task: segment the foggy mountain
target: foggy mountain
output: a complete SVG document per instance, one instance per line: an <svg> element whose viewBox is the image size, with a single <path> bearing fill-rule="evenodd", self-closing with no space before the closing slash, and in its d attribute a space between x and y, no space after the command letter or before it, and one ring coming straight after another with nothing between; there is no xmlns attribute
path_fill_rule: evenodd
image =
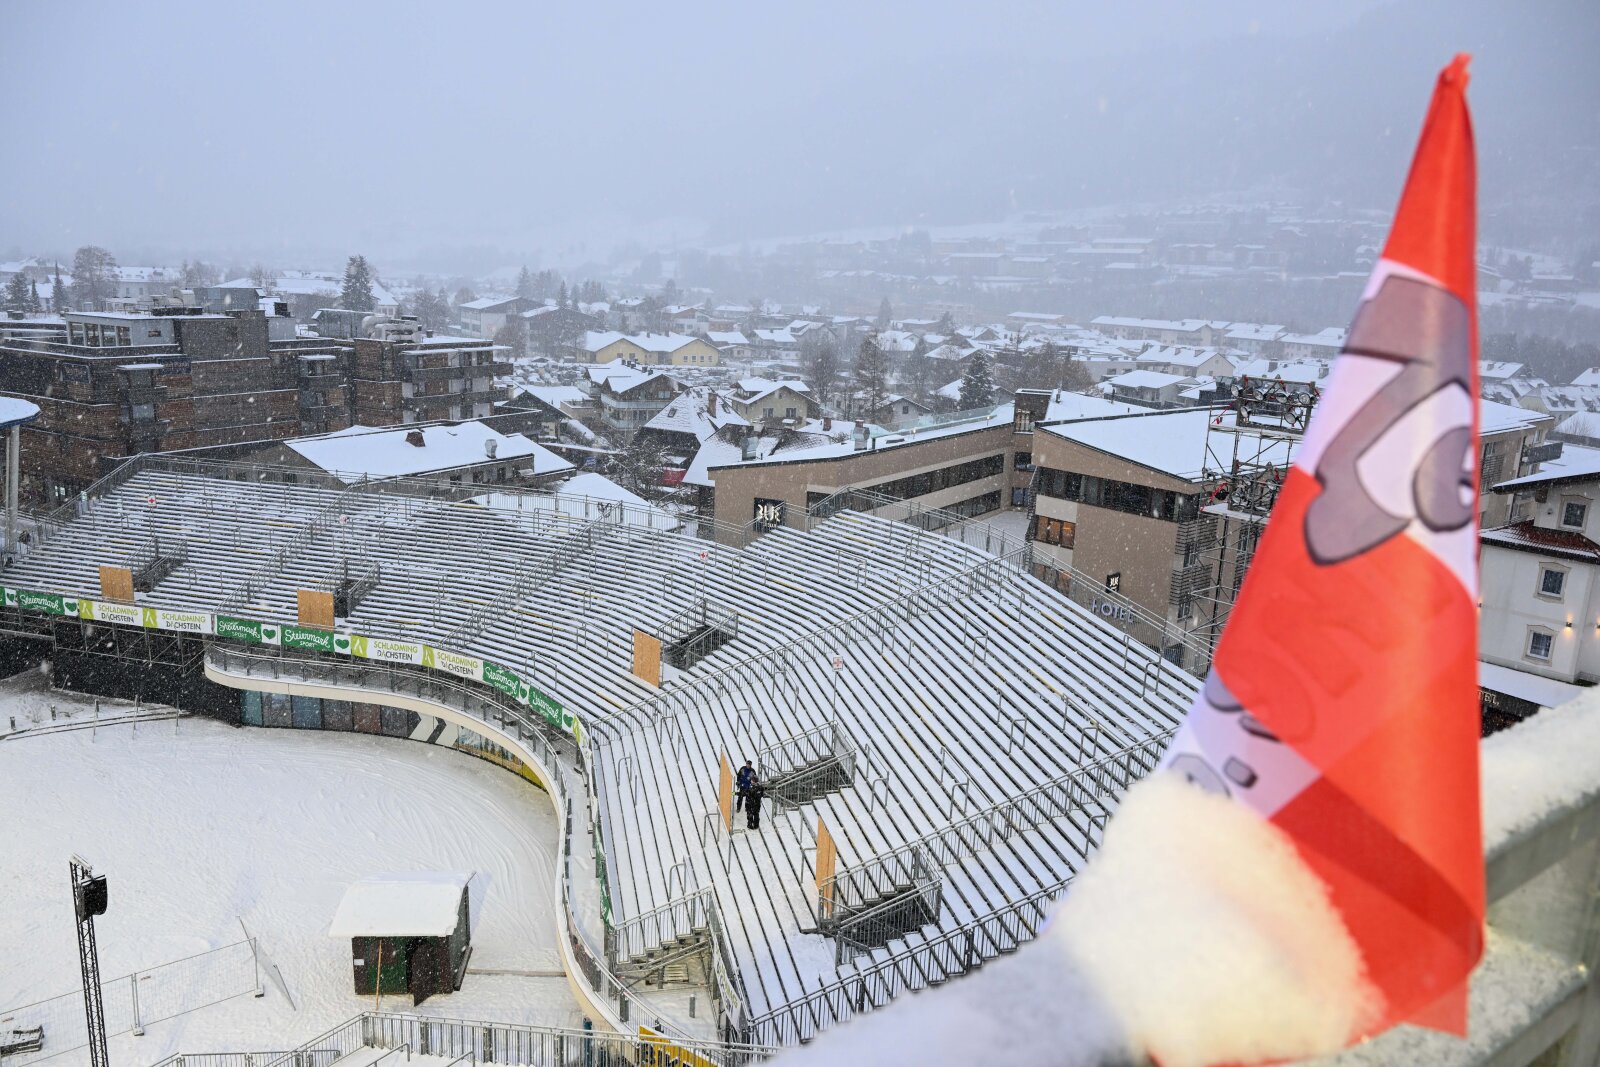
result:
<svg viewBox="0 0 1600 1067"><path fill-rule="evenodd" d="M619 244L723 243L860 226L934 225L998 219L1015 210L1286 195L1389 209L1434 76L1456 50L1472 51L1486 238L1504 241L1573 243L1600 231L1594 168L1600 160L1599 16L1592 0L1543 0L1520 6L1481 0L1372 0L1340 5L1224 0L1202 5L1146 0L1115 6L1017 1L948 8L819 3L792 17L732 4L585 10L514 5L278 5L261 13L167 4L154 50L123 48L149 17L134 5L68 3L17 7L0 42L0 82L15 105L0 111L0 130L18 151L0 184L0 248L65 254L81 243L107 244L126 262L193 256L288 263L335 262L359 248L393 269L486 270L511 263L592 260Z"/></svg>

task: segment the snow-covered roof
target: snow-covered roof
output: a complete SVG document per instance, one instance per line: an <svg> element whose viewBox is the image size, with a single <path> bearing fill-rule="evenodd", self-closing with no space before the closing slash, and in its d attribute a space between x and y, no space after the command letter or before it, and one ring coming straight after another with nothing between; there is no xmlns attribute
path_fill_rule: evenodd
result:
<svg viewBox="0 0 1600 1067"><path fill-rule="evenodd" d="M31 421L40 414L40 408L32 402L16 398L0 396L0 429Z"/></svg>
<svg viewBox="0 0 1600 1067"><path fill-rule="evenodd" d="M1160 389L1190 381L1190 376L1145 370L1133 370L1108 379L1109 385L1127 388L1137 388Z"/></svg>
<svg viewBox="0 0 1600 1067"><path fill-rule="evenodd" d="M522 392L532 396L546 404L559 410L562 404L584 405L590 400L589 395L580 387L563 385L525 385L520 387Z"/></svg>
<svg viewBox="0 0 1600 1067"><path fill-rule="evenodd" d="M1315 334L1285 334L1279 339L1284 345L1292 344L1325 348L1336 352L1342 348L1345 342L1347 331L1342 327L1328 327Z"/></svg>
<svg viewBox="0 0 1600 1067"><path fill-rule="evenodd" d="M750 343L741 331L708 331L705 336L708 342L718 347L734 345L746 345Z"/></svg>
<svg viewBox="0 0 1600 1067"><path fill-rule="evenodd" d="M1281 325L1238 322L1230 325L1226 334L1227 338L1234 340L1253 341L1270 341L1279 338L1283 333L1285 328Z"/></svg>
<svg viewBox="0 0 1600 1067"><path fill-rule="evenodd" d="M1501 380L1514 377L1523 370L1524 364L1502 361L1480 360L1479 365L1480 378L1488 380ZM1599 381L1592 384L1600 384Z"/></svg>
<svg viewBox="0 0 1600 1067"><path fill-rule="evenodd" d="M1206 438L1211 420L1219 414L1210 408L1187 408L1116 418L1099 419L1038 427L1038 431L1049 433L1170 476L1190 481L1199 480L1204 461ZM1281 453L1280 463L1288 459L1285 441L1269 444L1262 456L1263 462L1274 462L1274 454ZM1232 419L1231 413L1221 418Z"/></svg>
<svg viewBox="0 0 1600 1067"><path fill-rule="evenodd" d="M1479 399L1479 434L1489 434L1527 428L1552 421L1553 417L1545 413L1518 406L1509 405L1486 399Z"/></svg>
<svg viewBox="0 0 1600 1067"><path fill-rule="evenodd" d="M1574 378L1571 384L1577 386L1589 386L1600 385L1600 368L1587 368Z"/></svg>
<svg viewBox="0 0 1600 1067"><path fill-rule="evenodd" d="M708 413L710 392L704 389L691 389L676 397L644 424L644 428L665 432L691 434L702 443L724 425L748 425L747 421L730 410L726 402L719 402L715 416Z"/></svg>
<svg viewBox="0 0 1600 1067"><path fill-rule="evenodd" d="M810 391L809 386L803 381L795 379L775 380L756 377L741 379L738 383L739 394L738 401L743 404L753 403L772 393L785 388L800 394L809 395Z"/></svg>
<svg viewBox="0 0 1600 1067"><path fill-rule="evenodd" d="M512 462L538 476L575 469L572 464L521 434L503 434L479 422L471 421L458 424L376 430L360 425L330 434L283 441L284 445L321 469L335 473L346 482L359 481L363 476L374 479L413 476L486 462ZM424 443L420 447L407 441L411 434L421 434ZM494 456L488 455L487 444L494 443Z"/></svg>
<svg viewBox="0 0 1600 1067"><path fill-rule="evenodd" d="M461 898L471 876L457 873L429 872L375 877L354 883L346 890L329 929L329 937L344 938L376 936L387 937L440 937L452 935L459 923Z"/></svg>
<svg viewBox="0 0 1600 1067"><path fill-rule="evenodd" d="M515 302L516 297L484 297L459 305L459 309L476 310L486 310Z"/></svg>
<svg viewBox="0 0 1600 1067"><path fill-rule="evenodd" d="M598 352L622 339L644 351L659 353L671 353L702 338L672 333L623 334L616 331L586 331L583 346L587 352Z"/></svg>
<svg viewBox="0 0 1600 1067"><path fill-rule="evenodd" d="M1235 375L1242 378L1278 380L1287 383L1311 384L1319 381L1328 374L1328 363L1313 359L1285 362L1263 359L1255 359L1236 362Z"/></svg>
<svg viewBox="0 0 1600 1067"><path fill-rule="evenodd" d="M1048 423L1079 419L1136 414L1146 410L1135 406L1082 393L1063 390L1057 390L1053 395L1046 412L1040 423Z"/></svg>

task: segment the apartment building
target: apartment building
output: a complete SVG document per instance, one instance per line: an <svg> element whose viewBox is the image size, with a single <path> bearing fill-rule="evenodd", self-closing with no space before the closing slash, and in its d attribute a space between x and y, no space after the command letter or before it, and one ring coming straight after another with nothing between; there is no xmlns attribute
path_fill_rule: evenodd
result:
<svg viewBox="0 0 1600 1067"><path fill-rule="evenodd" d="M171 308L156 313L70 312L48 332L26 322L0 324L0 393L29 400L41 407L41 417L25 430L22 496L37 507L63 501L101 477L126 457L139 453L281 439L302 433L338 429L349 424L348 387L340 375L339 353L322 340L278 343L270 340L268 319L259 309L209 315L196 308ZM339 380L307 388L304 380L327 369Z"/></svg>
<svg viewBox="0 0 1600 1067"><path fill-rule="evenodd" d="M355 339L349 373L354 390L353 419L359 424L374 426L444 420L468 420L492 415L494 404L506 397L497 379L511 374L513 367L507 356L509 349L480 338L429 335L413 320L398 320L373 326L376 336Z"/></svg>

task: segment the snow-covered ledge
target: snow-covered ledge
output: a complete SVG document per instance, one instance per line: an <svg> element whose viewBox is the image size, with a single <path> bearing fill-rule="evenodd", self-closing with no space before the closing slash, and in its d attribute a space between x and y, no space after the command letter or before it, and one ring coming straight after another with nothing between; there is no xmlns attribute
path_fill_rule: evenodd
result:
<svg viewBox="0 0 1600 1067"><path fill-rule="evenodd" d="M778 1061L784 1064L917 1064L966 1061L1062 1067L1137 1063L1159 1033L1163 1067L1282 1057L1298 1042L1314 1042L1327 1028L1322 999L1330 959L1314 933L1291 930L1285 945L1258 938L1283 903L1280 892L1252 882L1245 897L1228 896L1233 860L1247 858L1252 876L1273 856L1225 841L1221 876L1176 885L1157 859L1116 887L1136 896L1117 916L1076 915L1056 927L1105 920L1107 938L1062 936L1059 929L969 977L906 999L830 1032ZM1547 711L1482 743L1484 822L1490 907L1487 950L1471 982L1469 1033L1465 1040L1404 1026L1342 1053L1306 1062L1325 1067L1440 1065L1522 1067L1550 1050L1560 1067L1600 1066L1600 919L1600 693L1599 689L1563 708ZM1214 834L1199 820L1164 833L1170 851L1183 851L1187 836ZM1174 907L1196 914L1185 898L1199 898L1203 919L1168 937ZM1187 1000L1221 1009L1202 1015L1174 1006ZM1117 947L1110 960L1084 955L1108 943ZM1183 811L1169 808L1163 814L1183 821ZM1076 885L1079 891L1094 870L1093 863Z"/></svg>

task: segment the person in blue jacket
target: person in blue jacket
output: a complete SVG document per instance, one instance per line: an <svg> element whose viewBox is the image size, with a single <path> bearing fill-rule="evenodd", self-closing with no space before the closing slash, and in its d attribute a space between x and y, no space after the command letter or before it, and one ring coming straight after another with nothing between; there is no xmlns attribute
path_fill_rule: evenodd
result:
<svg viewBox="0 0 1600 1067"><path fill-rule="evenodd" d="M736 776L736 785L737 797L735 807L735 811L741 810L750 791L757 781L757 776L751 762L747 760Z"/></svg>

